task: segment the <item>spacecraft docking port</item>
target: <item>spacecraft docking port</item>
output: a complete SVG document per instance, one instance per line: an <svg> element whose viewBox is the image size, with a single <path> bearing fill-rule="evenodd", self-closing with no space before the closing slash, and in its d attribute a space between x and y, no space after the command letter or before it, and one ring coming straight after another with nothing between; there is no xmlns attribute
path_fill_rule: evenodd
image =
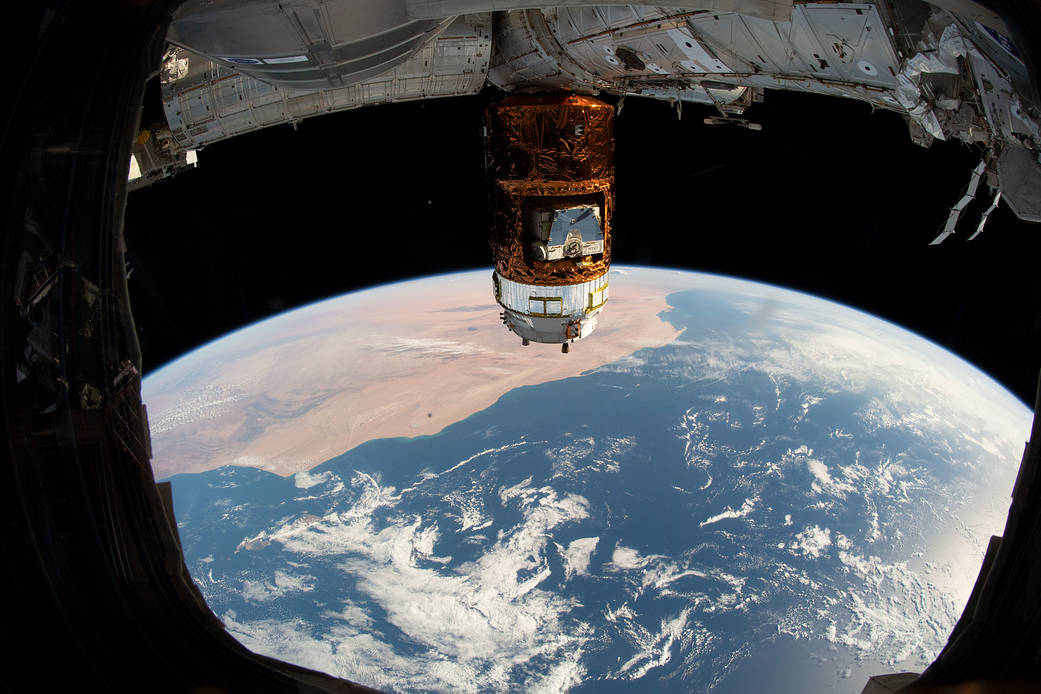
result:
<svg viewBox="0 0 1041 694"><path fill-rule="evenodd" d="M613 106L587 96L560 94L519 94L504 99L488 107L485 119L486 158L495 216L490 242L494 258L493 288L506 327L520 336L523 342L562 343L564 353L572 341L588 336L596 328L597 316L607 302L613 201Z"/></svg>

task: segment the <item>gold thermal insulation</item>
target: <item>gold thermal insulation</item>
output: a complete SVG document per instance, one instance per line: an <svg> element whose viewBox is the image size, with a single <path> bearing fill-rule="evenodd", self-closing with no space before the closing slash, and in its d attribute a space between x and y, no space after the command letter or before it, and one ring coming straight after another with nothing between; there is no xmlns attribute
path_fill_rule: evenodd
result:
<svg viewBox="0 0 1041 694"><path fill-rule="evenodd" d="M585 282L603 275L608 271L610 263L610 220L613 210L612 181L603 178L586 181L497 181L494 235L491 241L496 270L504 278L521 283L553 286ZM540 261L532 259L524 241L522 210L524 202L533 198L550 197L556 199L568 197L584 196L602 194L601 217L603 221L604 252L595 256L549 261Z"/></svg>
<svg viewBox="0 0 1041 694"><path fill-rule="evenodd" d="M588 281L606 273L610 263L610 222L613 211L614 163L613 106L589 97L576 95L552 94L511 96L489 107L485 115L487 171L492 180L495 211L494 227L490 241L497 272L507 279L528 284L561 285ZM559 203L571 200L599 204L604 238L604 253L572 259L540 261L532 257L523 219L526 207L544 201Z"/></svg>
<svg viewBox="0 0 1041 694"><path fill-rule="evenodd" d="M614 178L613 106L590 97L577 95L550 94L546 95L520 95L508 97L490 106L486 113L488 166L490 176L495 179L528 180L581 180Z"/></svg>

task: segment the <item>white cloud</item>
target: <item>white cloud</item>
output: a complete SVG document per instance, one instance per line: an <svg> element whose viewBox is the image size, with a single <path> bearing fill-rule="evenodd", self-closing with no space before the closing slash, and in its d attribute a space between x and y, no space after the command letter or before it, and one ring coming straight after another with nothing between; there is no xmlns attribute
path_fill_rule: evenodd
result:
<svg viewBox="0 0 1041 694"><path fill-rule="evenodd" d="M662 558L658 555L643 556L635 549L617 544L613 553L611 561L606 567L613 571L626 570L642 568L652 561Z"/></svg>
<svg viewBox="0 0 1041 694"><path fill-rule="evenodd" d="M433 475L427 475L420 481L424 481L451 473L460 468L481 457L497 453L514 448L530 445L530 442L524 441L520 441L498 447L486 449L468 457L440 473Z"/></svg>
<svg viewBox="0 0 1041 694"><path fill-rule="evenodd" d="M826 528L823 529L815 525L806 527L805 529L796 535L796 542L791 543L790 548L793 554L800 553L808 557L815 558L819 558L832 543L830 529Z"/></svg>
<svg viewBox="0 0 1041 694"><path fill-rule="evenodd" d="M521 690L538 694L558 694L580 684L586 673L586 669L580 661L584 652L580 647L572 658L556 663L541 677L537 675L529 678Z"/></svg>
<svg viewBox="0 0 1041 694"><path fill-rule="evenodd" d="M346 624L339 624L326 631L315 633L314 627L300 619L239 621L232 611L221 616L226 628L237 640L252 651L309 668L349 678L381 689L394 690L435 689L474 692L480 691L480 675L465 664L446 660L403 655L373 636Z"/></svg>
<svg viewBox="0 0 1041 694"><path fill-rule="evenodd" d="M296 473L294 477L294 483L297 488L304 489L308 489L322 483L327 482L332 473L328 471L321 473L311 474L305 471L301 471Z"/></svg>
<svg viewBox="0 0 1041 694"><path fill-rule="evenodd" d="M662 618L657 632L652 633L635 622L629 621L627 631L631 643L637 648L637 652L620 666L617 671L606 675L608 679L636 680L641 678L651 670L668 664L672 658L674 646L680 641L682 650L682 642L689 639L686 628L690 610L685 609L670 619Z"/></svg>
<svg viewBox="0 0 1041 694"><path fill-rule="evenodd" d="M248 467L255 467L261 469L265 469L272 467L269 460L262 456L250 455L236 456L232 461L231 464L235 466Z"/></svg>
<svg viewBox="0 0 1041 694"><path fill-rule="evenodd" d="M313 591L315 586L315 577L310 575L296 576L281 570L274 571L273 582L263 581L245 580L242 585L241 594L244 599L255 602L266 602L283 596L290 593Z"/></svg>
<svg viewBox="0 0 1041 694"><path fill-rule="evenodd" d="M644 571L641 581L641 587L645 589L652 588L659 591L667 587L671 584L683 578L690 577L705 578L709 575L703 571L682 566L675 562L667 561L660 561Z"/></svg>
<svg viewBox="0 0 1041 694"><path fill-rule="evenodd" d="M624 603L617 608L612 609L609 605L603 612L605 620L610 623L614 623L620 620L635 620L637 615L627 603Z"/></svg>
<svg viewBox="0 0 1041 694"><path fill-rule="evenodd" d="M344 601L342 609L339 612L327 611L322 614L322 618L332 618L342 620L348 623L355 628L362 629L368 629L373 624L373 620L369 614L362 607L348 599Z"/></svg>
<svg viewBox="0 0 1041 694"><path fill-rule="evenodd" d="M448 505L455 508L457 512L456 519L459 524L458 533L481 530L491 526L494 520L486 514L482 495L471 489L466 491L454 491L443 496L442 500Z"/></svg>
<svg viewBox="0 0 1041 694"><path fill-rule="evenodd" d="M740 509L736 510L729 506L725 510L718 514L711 516L707 519L699 523L699 528L725 519L742 518L747 516L754 510L758 497L751 498L746 498Z"/></svg>
<svg viewBox="0 0 1041 694"><path fill-rule="evenodd" d="M540 672L527 682L536 690L571 681L585 673L579 662L583 644L591 638L593 629L568 615L578 603L540 586L552 574L545 551L552 529L588 517L588 501L582 497L524 483L499 491L503 501L522 511L522 522L501 532L498 540L474 561L448 568L434 555L439 537L437 525L412 516L394 516L392 509L401 497L370 476L359 472L350 483L358 498L350 508L318 518L289 521L264 535L265 539L311 559L327 557L354 579L357 592L377 607L389 626L400 632L408 643L423 645L423 655L403 654L372 636L360 634L356 608L347 603L342 616L320 633L300 635L303 625L268 621L235 623L236 637L261 652L376 686L451 689L461 691L502 691L521 673ZM596 537L572 542L576 572L594 548ZM272 599L279 583L250 586L251 599ZM375 520L376 509L392 510L386 520ZM283 642L289 632L302 639L297 645Z"/></svg>
<svg viewBox="0 0 1041 694"><path fill-rule="evenodd" d="M815 478L810 487L815 494L823 492L844 499L848 494L857 491L851 483L833 479L826 464L818 459L807 457L805 461L807 468Z"/></svg>
<svg viewBox="0 0 1041 694"><path fill-rule="evenodd" d="M157 439L174 429L197 422L217 418L224 414L235 410L234 405L247 398L246 394L235 388L214 384L208 384L206 386L186 391L173 406L149 415L149 427L151 435Z"/></svg>
<svg viewBox="0 0 1041 694"><path fill-rule="evenodd" d="M401 354L409 354L426 357L452 358L491 352L483 347L475 344L435 338L417 338L389 337L387 341L389 352Z"/></svg>
<svg viewBox="0 0 1041 694"><path fill-rule="evenodd" d="M815 400L836 392L872 396L876 402L861 413L867 426L908 428L955 439L968 430L984 451L1019 449L1030 425L1029 412L989 377L946 350L892 324L812 296L727 278L690 278L688 287L702 281L720 293L731 293L730 305L745 312L748 322L745 330L719 331L691 336L693 348L682 359L661 366L663 375L694 381L706 378L723 380L755 363L755 369L780 382L820 384L814 397L796 396L808 412ZM778 392L778 406L784 402ZM973 459L960 464L974 465Z"/></svg>
<svg viewBox="0 0 1041 694"><path fill-rule="evenodd" d="M916 656L920 666L927 665L942 645L961 610L963 602L955 599L946 589L909 568L906 562L886 563L876 556L863 556L851 551L839 550L838 556L845 570L850 574L853 585L836 608L832 610L825 636L831 641L877 657L889 665L896 665Z"/></svg>
<svg viewBox="0 0 1041 694"><path fill-rule="evenodd" d="M591 556L599 541L599 537L588 537L574 540L565 548L557 543L556 547L561 556L565 573L565 580L569 580L573 575L587 575L591 560Z"/></svg>

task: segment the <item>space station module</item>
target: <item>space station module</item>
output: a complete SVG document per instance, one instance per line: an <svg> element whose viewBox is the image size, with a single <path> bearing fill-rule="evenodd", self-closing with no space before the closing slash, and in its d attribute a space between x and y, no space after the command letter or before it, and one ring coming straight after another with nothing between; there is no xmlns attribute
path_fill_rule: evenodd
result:
<svg viewBox="0 0 1041 694"><path fill-rule="evenodd" d="M503 323L527 345L531 342L560 343L565 353L572 342L591 335L608 298L608 273L610 262L614 175L613 106L588 96L560 93L552 94L516 94L490 105L485 114L485 152L494 217L490 242L494 260L493 289Z"/></svg>

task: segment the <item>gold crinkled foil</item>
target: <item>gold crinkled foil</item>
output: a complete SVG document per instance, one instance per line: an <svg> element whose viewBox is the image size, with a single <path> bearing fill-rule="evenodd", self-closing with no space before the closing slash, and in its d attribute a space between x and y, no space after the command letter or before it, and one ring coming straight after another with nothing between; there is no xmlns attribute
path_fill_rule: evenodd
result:
<svg viewBox="0 0 1041 694"><path fill-rule="evenodd" d="M495 221L490 242L497 272L507 279L530 284L559 285L588 281L606 273L610 264L610 221L612 217L614 172L613 155L613 106L590 97L575 95L516 95L491 105L485 115L488 171L494 185ZM535 197L587 196L591 194L603 195L603 228L605 247L604 254L575 260L535 261L526 254L521 210L526 200Z"/></svg>
<svg viewBox="0 0 1041 694"><path fill-rule="evenodd" d="M613 177L613 106L590 97L574 95L520 95L507 98L491 106L486 113L487 149L490 176L496 179L526 179L581 180Z"/></svg>

